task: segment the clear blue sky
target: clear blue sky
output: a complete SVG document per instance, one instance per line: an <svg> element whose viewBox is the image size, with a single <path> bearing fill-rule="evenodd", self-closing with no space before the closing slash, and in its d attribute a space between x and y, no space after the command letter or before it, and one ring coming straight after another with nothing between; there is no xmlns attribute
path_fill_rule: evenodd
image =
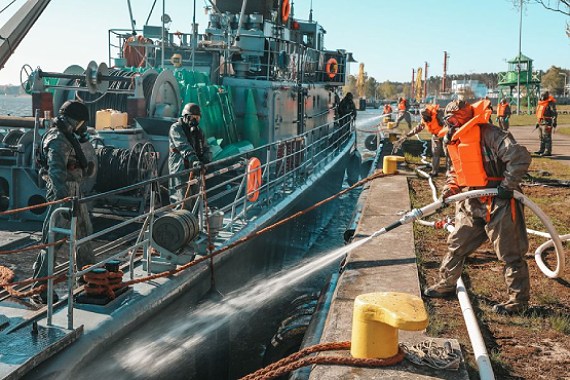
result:
<svg viewBox="0 0 570 380"><path fill-rule="evenodd" d="M365 63L365 71L379 81L410 81L412 68L423 67L425 60L430 64L429 75L441 75L443 70L443 50L449 52L448 74L461 74L506 71L505 59L514 58L518 53L519 13L508 0L313 0L313 17L326 29L325 46L329 49L343 48L354 53L355 60ZM53 0L0 73L0 84L18 84L20 69L25 63L46 71L62 71L73 63L85 67L89 61L107 62L107 30L113 28L130 28L127 0ZM570 40L565 33L566 22L570 20L568 16L546 10L540 5L526 6L523 16L522 53L533 59L535 68L545 70L554 65L570 69ZM172 18L171 31L191 32L192 0L166 0L166 11ZM133 12L139 28L145 23L153 0L132 0ZM293 0L295 15L299 18L308 19L310 0ZM197 20L201 33L208 23L203 10L205 0L197 0ZM1 25L26 0L18 0L0 15ZM149 24L160 25L162 1L158 0ZM351 72L356 74L359 64L352 64ZM0 9L9 4L8 0L0 1Z"/></svg>

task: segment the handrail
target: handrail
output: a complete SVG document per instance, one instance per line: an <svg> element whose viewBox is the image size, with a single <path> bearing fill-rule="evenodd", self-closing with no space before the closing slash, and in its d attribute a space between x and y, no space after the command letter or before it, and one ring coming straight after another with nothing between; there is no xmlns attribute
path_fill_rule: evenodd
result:
<svg viewBox="0 0 570 380"><path fill-rule="evenodd" d="M55 227L55 215L70 209L65 207L56 209L49 222L49 239L54 240L56 232L69 235L68 304L68 329L73 329L73 289L76 278L104 265L108 261L126 256L132 267L137 249L142 247L147 261L146 270L151 273L151 256L149 250L151 246L156 248L152 241L153 226L155 216L191 199L197 199L195 208L198 212L201 230L206 213L202 204L207 196L208 203L216 197L215 190L227 194L235 193L234 200L220 207L225 212L232 210L228 220L224 221L223 229L235 234L244 229L247 223L236 225L235 221L239 218L247 219L248 210L259 209L261 213L268 209L269 200L285 186L290 192L300 178L308 178L334 159L342 146L346 148L351 139L352 126L349 122L343 124L327 123L303 134L302 143L297 137L268 144L263 148L266 155L262 167L266 181L259 190L264 198L254 203L248 202L245 182L249 172L243 158L253 156L251 151L239 156L232 157L239 162L204 175L207 180L218 176L222 181L207 189L200 188L200 192L189 196L175 203L155 208L155 190L153 186L146 188L150 195L150 211L126 219L105 229L80 238L76 236L77 216L75 212L72 216L70 229ZM75 253L81 245L123 227L140 222L144 220L143 229L134 243L130 243L122 249L114 245L106 245L100 253L113 252L110 256L85 269L75 270ZM48 324L52 323L53 305L53 279L48 279ZM80 199L74 198L74 210L82 203L97 199L103 195L99 195ZM278 155L279 147L289 144L304 144L293 151L283 150L283 154ZM54 247L48 247L48 264L54 262ZM199 178L204 174L200 172L199 177L185 182L185 186L193 182L203 183ZM166 176L145 181L146 184L174 176ZM112 192L117 193L126 190L122 188ZM136 188L137 184L128 186L128 189ZM313 170L305 170L310 164ZM229 186L237 181L239 185ZM221 177L230 174L230 178Z"/></svg>

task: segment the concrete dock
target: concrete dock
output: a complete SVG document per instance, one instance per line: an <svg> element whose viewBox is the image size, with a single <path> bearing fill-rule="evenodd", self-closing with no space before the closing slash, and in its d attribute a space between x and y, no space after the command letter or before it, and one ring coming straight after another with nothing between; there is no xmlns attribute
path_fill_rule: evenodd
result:
<svg viewBox="0 0 570 380"><path fill-rule="evenodd" d="M344 271L339 277L337 286L332 297L330 309L326 318L320 343L351 340L354 299L361 294L377 292L400 292L421 296L416 260L412 224L407 224L374 239L349 253ZM366 186L361 196L362 212L353 240L361 239L399 219L402 213L411 209L407 179L405 175L400 174L392 177L375 180ZM425 366L419 367L405 360L401 364L390 367L369 369L343 366L317 365L311 369L310 380L335 379L469 379L463 360L458 371L444 370L433 370ZM538 136L532 126L511 128L511 132L520 144L524 145L532 152L538 148ZM552 159L570 165L570 136L555 134ZM400 331L399 342L415 343L428 339L424 331L418 332ZM454 339L448 339L454 349L459 350L459 343ZM439 344L446 339L433 339ZM348 351L339 354L350 356Z"/></svg>
<svg viewBox="0 0 570 380"><path fill-rule="evenodd" d="M353 310L355 297L361 294L379 292L397 292L410 294L420 297L421 293L417 268L412 224L406 224L386 234L374 238L369 242L349 253L344 270L340 276L324 326L320 342L337 342L351 340ZM362 213L355 234L354 240L361 239L399 219L403 213L411 209L407 179L407 175L398 175L375 180L367 184L362 193L361 199L363 206ZM311 372L309 379L469 379L463 362L458 370L435 370L425 366L416 366L405 360L396 366L380 368L361 368L342 366L316 365ZM416 332L400 331L399 341L413 344L429 339L423 331ZM459 343L454 339L433 339L438 346L449 340L456 354L460 352ZM350 356L349 351L340 354Z"/></svg>

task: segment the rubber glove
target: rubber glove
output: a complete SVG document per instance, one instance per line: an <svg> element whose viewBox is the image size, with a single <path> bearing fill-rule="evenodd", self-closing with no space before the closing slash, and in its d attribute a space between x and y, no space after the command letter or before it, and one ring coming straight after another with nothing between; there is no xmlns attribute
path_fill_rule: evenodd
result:
<svg viewBox="0 0 570 380"><path fill-rule="evenodd" d="M445 199L449 197L460 193L461 191L460 187L454 184L447 184L443 187L441 195L441 199Z"/></svg>
<svg viewBox="0 0 570 380"><path fill-rule="evenodd" d="M513 198L513 191L506 188L500 185L500 186L497 187L498 192L496 196L498 198L502 199L509 200Z"/></svg>

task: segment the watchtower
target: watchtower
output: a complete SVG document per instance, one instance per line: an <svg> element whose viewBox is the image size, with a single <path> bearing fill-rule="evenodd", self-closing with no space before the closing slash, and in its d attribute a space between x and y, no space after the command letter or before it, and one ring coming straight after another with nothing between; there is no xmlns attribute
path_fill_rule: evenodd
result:
<svg viewBox="0 0 570 380"><path fill-rule="evenodd" d="M504 97L508 99L511 105L516 105L516 97L513 96L513 90L517 91L518 79L520 75L520 83L521 111L526 102L527 110L529 113L536 107L540 93L540 87L541 75L539 71L533 71L532 64L533 60L521 53L520 55L508 61L508 72L498 72L498 82L500 98Z"/></svg>

